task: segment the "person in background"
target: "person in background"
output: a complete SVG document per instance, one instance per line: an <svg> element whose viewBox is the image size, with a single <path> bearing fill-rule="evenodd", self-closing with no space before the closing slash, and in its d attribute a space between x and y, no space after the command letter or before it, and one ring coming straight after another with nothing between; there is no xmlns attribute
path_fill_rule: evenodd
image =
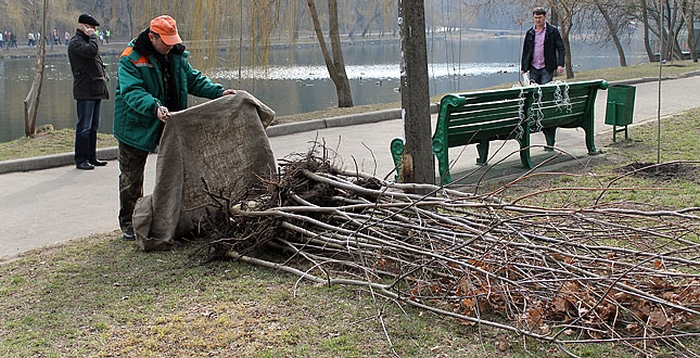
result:
<svg viewBox="0 0 700 358"><path fill-rule="evenodd" d="M109 91L107 85L107 78L104 64L99 51L99 44L95 31L96 27L100 26L99 22L89 14L81 14L78 19L78 27L74 36L70 39L67 50L73 76L73 96L76 101L78 121L76 126L75 149L75 161L77 169L86 170L91 170L98 166L105 166L107 162L98 160L96 155L97 135L100 123L101 111L101 101L109 98Z"/></svg>
<svg viewBox="0 0 700 358"><path fill-rule="evenodd" d="M541 7L536 7L533 11L534 26L528 30L525 36L521 64L521 76L529 72L529 80L539 84L545 84L551 81L555 74L562 74L564 71L565 57L565 50L562 38L558 29L550 24L546 22L546 10Z"/></svg>
<svg viewBox="0 0 700 358"><path fill-rule="evenodd" d="M186 51L178 32L175 19L167 15L161 15L152 20L149 27L142 31L127 47L120 56L118 68L118 80L116 88L113 134L118 141L119 181L119 195L120 207L118 217L124 240L135 240L132 218L137 200L143 196L143 186L145 165L149 153L155 152L165 125L171 111L178 111L187 108L189 95L213 99L225 95L235 95L235 91L214 83L199 71L194 69L188 61L189 52Z"/></svg>
<svg viewBox="0 0 700 358"><path fill-rule="evenodd" d="M52 40L54 45L60 45L60 39L58 34L57 29L54 28L52 31Z"/></svg>

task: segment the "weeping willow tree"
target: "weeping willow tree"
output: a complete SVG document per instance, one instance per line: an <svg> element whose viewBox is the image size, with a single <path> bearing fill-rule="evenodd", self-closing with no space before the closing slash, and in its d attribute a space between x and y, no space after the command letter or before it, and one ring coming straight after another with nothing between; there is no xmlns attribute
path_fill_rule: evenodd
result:
<svg viewBox="0 0 700 358"><path fill-rule="evenodd" d="M179 31L189 50L197 54L192 59L194 67L208 69L215 67L240 67L244 63L253 68L267 66L270 41L282 18L281 9L283 1L279 0L228 1L208 0L187 1L153 0L140 1L130 0L102 0L105 6L95 10L105 19L105 24L112 29L113 33L125 40L134 38L147 27L151 19L159 15L167 14L176 19ZM244 52L248 54L245 58L240 55Z"/></svg>
<svg viewBox="0 0 700 358"><path fill-rule="evenodd" d="M396 19L396 5L390 0L367 1L363 0L342 1L332 0L235 0L231 1L209 0L144 0L137 3L133 0L100 0L103 19L117 32L128 32L132 38L145 28L153 17L163 14L169 14L177 20L180 33L189 49L201 55L191 57L194 66L206 69L215 67L238 68L240 78L243 65L251 70L262 69L264 73L269 63L269 50L274 43L291 44L301 41L308 41L314 37L318 43L331 79L336 87L339 108L353 106L352 95L343 57L341 42L344 36L351 33L360 39L374 32L382 35L388 30L396 34L396 23L385 19Z"/></svg>

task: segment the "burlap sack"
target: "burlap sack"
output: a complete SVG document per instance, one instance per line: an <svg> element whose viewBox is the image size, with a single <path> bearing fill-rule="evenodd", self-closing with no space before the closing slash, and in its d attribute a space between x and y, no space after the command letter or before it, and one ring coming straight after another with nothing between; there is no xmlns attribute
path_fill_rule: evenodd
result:
<svg viewBox="0 0 700 358"><path fill-rule="evenodd" d="M145 251L165 249L171 246L177 238L191 231L204 213L204 206L213 203L205 191L205 182L211 192L224 194L231 198L235 198L251 186L260 184L260 178L272 178L276 172L275 159L264 129L274 120L275 112L246 91L237 91L236 95L223 97L173 114L168 120L158 149L155 185L153 193L140 199L136 205L133 221L138 246Z"/></svg>

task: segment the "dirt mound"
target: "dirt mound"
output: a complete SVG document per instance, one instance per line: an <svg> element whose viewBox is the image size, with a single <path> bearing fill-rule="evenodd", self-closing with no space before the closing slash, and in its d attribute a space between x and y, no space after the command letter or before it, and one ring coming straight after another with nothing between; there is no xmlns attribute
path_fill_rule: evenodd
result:
<svg viewBox="0 0 700 358"><path fill-rule="evenodd" d="M664 163L660 164L652 163L642 163L636 162L625 166L614 169L614 173L624 174L628 173L636 177L651 179L655 179L663 181L670 181L676 179L683 179L696 182L700 182L700 178L697 165L685 163Z"/></svg>

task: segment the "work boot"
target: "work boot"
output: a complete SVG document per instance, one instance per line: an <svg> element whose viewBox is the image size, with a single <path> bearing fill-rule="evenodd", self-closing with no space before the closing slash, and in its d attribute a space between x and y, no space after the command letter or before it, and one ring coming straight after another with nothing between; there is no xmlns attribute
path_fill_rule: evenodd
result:
<svg viewBox="0 0 700 358"><path fill-rule="evenodd" d="M123 238L124 241L133 241L137 238L135 238L135 234L132 228L131 228L124 231Z"/></svg>

